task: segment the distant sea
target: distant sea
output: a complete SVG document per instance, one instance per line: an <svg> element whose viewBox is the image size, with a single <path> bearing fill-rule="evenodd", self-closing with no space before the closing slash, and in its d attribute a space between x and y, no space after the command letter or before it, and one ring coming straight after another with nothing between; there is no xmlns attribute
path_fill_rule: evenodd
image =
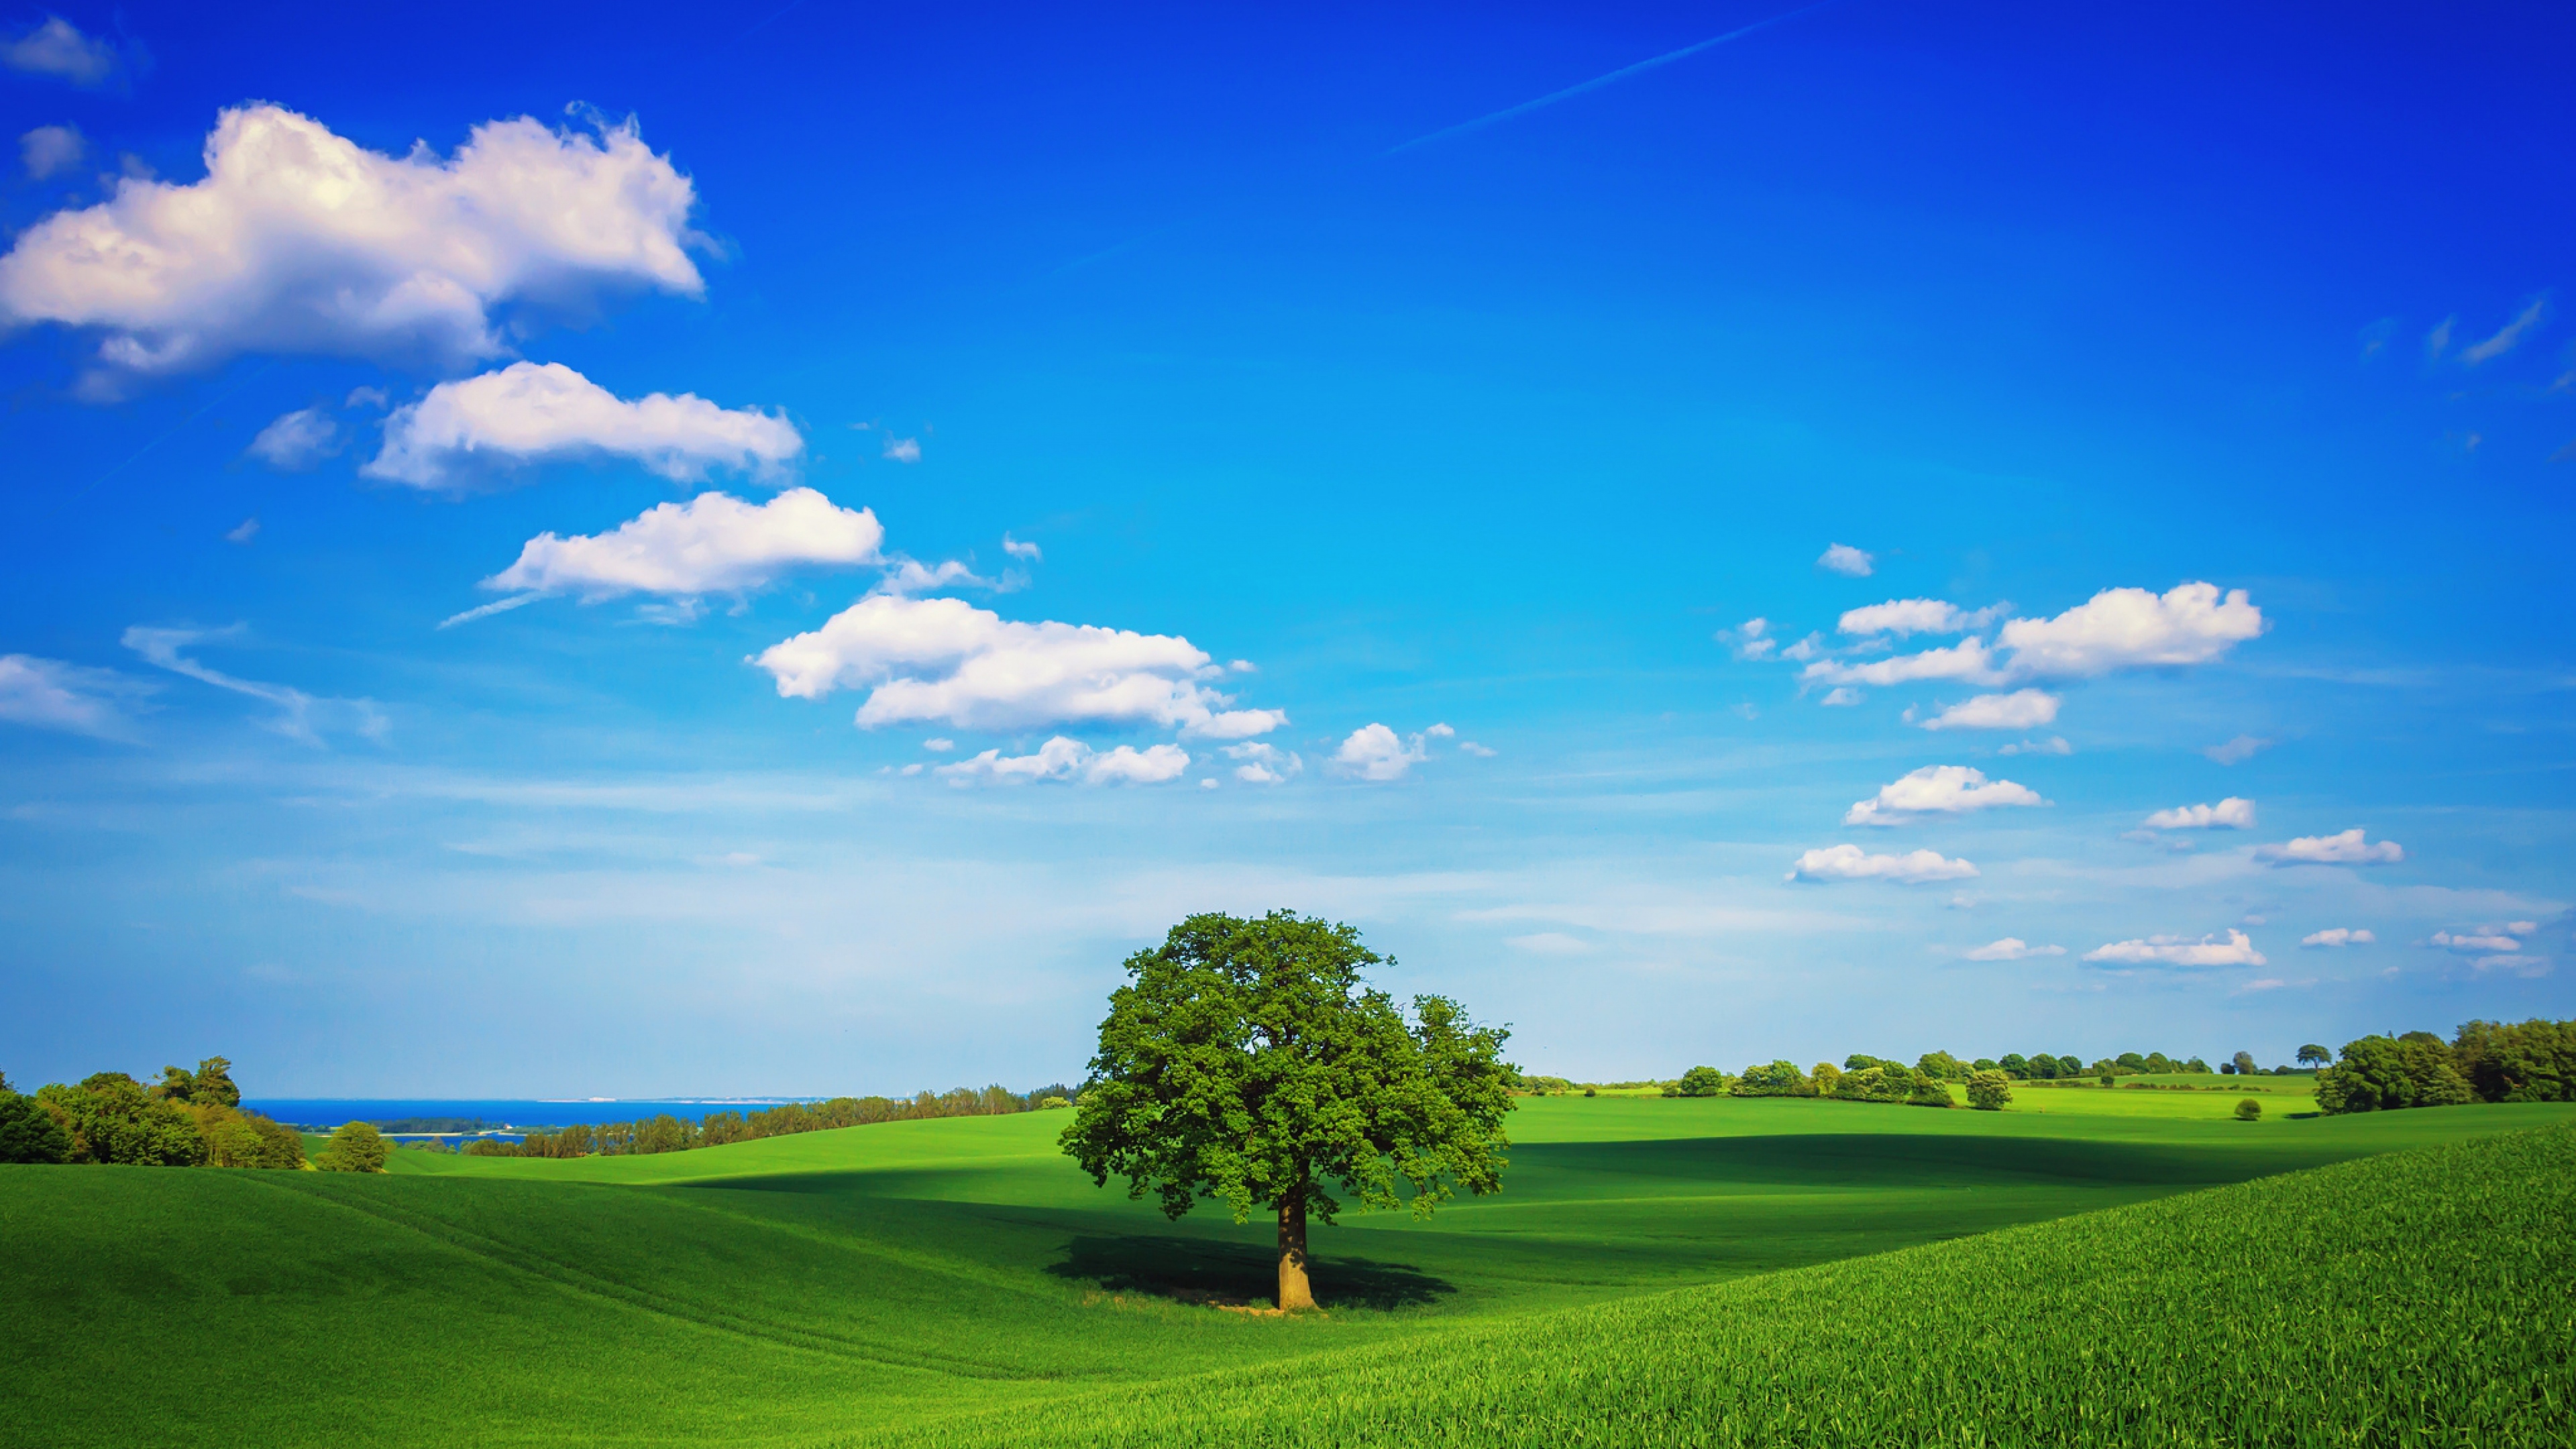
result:
<svg viewBox="0 0 2576 1449"><path fill-rule="evenodd" d="M496 1129L557 1128L577 1123L592 1125L639 1120L665 1114L693 1122L720 1111L751 1112L793 1101L808 1102L822 1099L766 1097L745 1099L612 1099L556 1100L484 1099L244 1099L242 1107L293 1127L326 1130L350 1121L391 1122L427 1118L479 1120Z"/></svg>

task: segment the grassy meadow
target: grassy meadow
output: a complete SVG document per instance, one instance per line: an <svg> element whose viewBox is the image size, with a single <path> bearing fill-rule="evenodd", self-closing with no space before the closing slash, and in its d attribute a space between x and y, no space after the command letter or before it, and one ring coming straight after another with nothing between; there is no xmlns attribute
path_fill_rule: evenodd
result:
<svg viewBox="0 0 2576 1449"><path fill-rule="evenodd" d="M1777 1394L1732 1420L1717 1411L1766 1373L1763 1343L1723 1327L1773 1318L1821 1393L1902 1359L1918 1392L1853 1421L1847 1443L1910 1437L1947 1413L1960 1343L2106 1345L2115 1358L2174 1333L2180 1362L2316 1328L2272 1308L2212 1339L2206 1307L2252 1291L2208 1276L2265 1261L2212 1243L2256 1244L2292 1263L2345 1239L2324 1206L2360 1184L2386 1231L2424 1240L2401 1167L2465 1150L2483 1167L2549 1157L2564 1199L2568 1133L2453 1146L2576 1119L2567 1106L2483 1106L2334 1117L2235 1122L2226 1093L2033 1090L2003 1114L1786 1099L1541 1098L1521 1103L1505 1192L1413 1218L1351 1215L1314 1238L1319 1316L1222 1311L1268 1295L1271 1229L1202 1209L1177 1223L1088 1180L1054 1149L1064 1112L884 1124L663 1155L552 1160L395 1153L387 1175L0 1166L0 1445L629 1443L1082 1442L1568 1442L1587 1424L1621 1442L1759 1442L1761 1431L1835 1442ZM2054 1350L2020 1353L1998 1391L2037 1415L2079 1389L2050 1376ZM2500 1252L2465 1270L2569 1287L2563 1217L2553 1259L2534 1271ZM2275 1286L2281 1305L2352 1285L2305 1267ZM1294 1426L1262 1429L1281 1393L1300 1405ZM1553 1384L1522 1413L1507 1387ZM2316 1365L2263 1360L2283 1385ZM2166 1283L2163 1265L2184 1260L2202 1277ZM2062 1306L2005 1310L2016 1292Z"/></svg>

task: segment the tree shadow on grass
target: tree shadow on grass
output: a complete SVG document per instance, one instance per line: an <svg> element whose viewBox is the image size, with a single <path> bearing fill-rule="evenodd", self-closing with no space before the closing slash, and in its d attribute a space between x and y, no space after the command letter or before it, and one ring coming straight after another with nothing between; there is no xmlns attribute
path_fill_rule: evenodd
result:
<svg viewBox="0 0 2576 1449"><path fill-rule="evenodd" d="M1277 1287L1277 1259L1273 1250L1257 1245L1188 1237L1138 1234L1114 1236L1081 1235L1069 1240L1064 1259L1045 1270L1057 1277L1089 1284L1107 1292L1226 1307L1260 1307L1273 1302ZM1385 1310L1424 1305L1457 1291L1455 1285L1411 1265L1339 1256L1316 1256L1309 1271L1320 1306Z"/></svg>

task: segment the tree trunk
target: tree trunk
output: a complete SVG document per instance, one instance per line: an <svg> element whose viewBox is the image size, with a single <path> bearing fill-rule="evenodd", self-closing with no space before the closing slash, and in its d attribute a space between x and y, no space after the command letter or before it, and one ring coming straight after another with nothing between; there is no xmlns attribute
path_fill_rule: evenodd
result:
<svg viewBox="0 0 2576 1449"><path fill-rule="evenodd" d="M1301 1193L1279 1208L1279 1260L1277 1304L1282 1311L1315 1307L1307 1272L1307 1242L1305 1205Z"/></svg>

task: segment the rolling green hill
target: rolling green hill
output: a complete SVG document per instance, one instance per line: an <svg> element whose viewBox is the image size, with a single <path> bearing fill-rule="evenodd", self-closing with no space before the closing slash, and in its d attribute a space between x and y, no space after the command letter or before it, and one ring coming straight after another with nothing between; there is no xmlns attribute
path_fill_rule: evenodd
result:
<svg viewBox="0 0 2576 1449"><path fill-rule="evenodd" d="M2485 1107L2247 1124L2196 1117L2200 1093L2140 1093L2171 1111L1969 1113L1793 1100L1538 1099L1523 1104L1504 1194L1447 1207L1425 1224L1397 1214L1354 1217L1316 1235L1317 1289L1331 1313L1290 1319L1214 1311L1200 1303L1259 1300L1271 1278L1264 1223L1240 1228L1205 1210L1175 1224L1082 1176L1052 1147L1063 1113L886 1124L660 1156L545 1161L397 1153L388 1175L0 1166L0 1443L58 1445L676 1443L812 1444L964 1417L982 1432L1059 1420L1060 1406L1317 1354L1427 1353L1455 1334L1538 1332L1561 1309L1650 1314L1670 1289L1836 1262L2406 1147L2568 1120L2568 1108Z"/></svg>

